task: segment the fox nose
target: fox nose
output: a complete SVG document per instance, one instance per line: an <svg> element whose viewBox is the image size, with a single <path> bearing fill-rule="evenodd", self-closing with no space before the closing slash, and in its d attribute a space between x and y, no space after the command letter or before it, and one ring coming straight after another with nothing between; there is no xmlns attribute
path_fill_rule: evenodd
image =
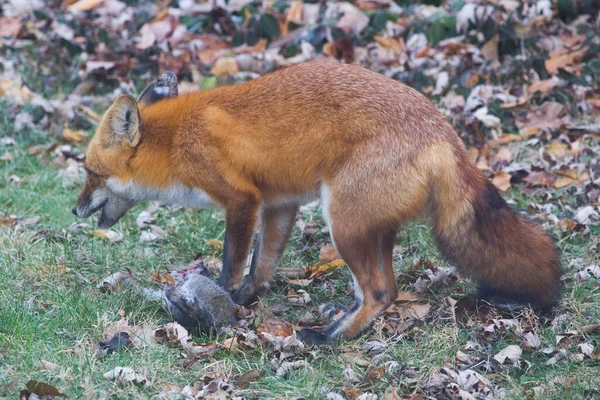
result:
<svg viewBox="0 0 600 400"><path fill-rule="evenodd" d="M76 216L78 217L78 215L76 207L75 206L72 210L72 213Z"/></svg>

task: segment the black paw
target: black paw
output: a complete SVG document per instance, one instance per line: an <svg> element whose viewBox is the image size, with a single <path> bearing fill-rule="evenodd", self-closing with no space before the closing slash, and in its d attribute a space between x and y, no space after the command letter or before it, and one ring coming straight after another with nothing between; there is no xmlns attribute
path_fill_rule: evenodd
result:
<svg viewBox="0 0 600 400"><path fill-rule="evenodd" d="M257 301L259 296L263 291L258 289L255 283L251 281L246 279L240 288L232 293L232 299L237 305L247 306Z"/></svg>
<svg viewBox="0 0 600 400"><path fill-rule="evenodd" d="M322 331L308 328L304 328L297 334L297 338L307 345L312 346L328 345L332 343L332 339L330 335Z"/></svg>

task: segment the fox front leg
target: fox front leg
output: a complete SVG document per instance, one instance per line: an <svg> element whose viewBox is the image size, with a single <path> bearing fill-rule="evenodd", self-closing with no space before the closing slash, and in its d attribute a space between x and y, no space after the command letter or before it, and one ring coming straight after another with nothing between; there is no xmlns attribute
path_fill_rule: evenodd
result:
<svg viewBox="0 0 600 400"><path fill-rule="evenodd" d="M236 303L242 305L246 305L251 303L268 288L274 272L282 256L292 231L298 208L297 204L278 207L265 207L263 210L262 227L255 248L250 268L250 273L244 280L244 282L240 289L233 294L233 298Z"/></svg>
<svg viewBox="0 0 600 400"><path fill-rule="evenodd" d="M257 218L259 203L255 198L248 198L243 201L230 205L226 209L226 226L223 255L223 266L221 275L217 282L227 291L231 293L238 289L242 281Z"/></svg>

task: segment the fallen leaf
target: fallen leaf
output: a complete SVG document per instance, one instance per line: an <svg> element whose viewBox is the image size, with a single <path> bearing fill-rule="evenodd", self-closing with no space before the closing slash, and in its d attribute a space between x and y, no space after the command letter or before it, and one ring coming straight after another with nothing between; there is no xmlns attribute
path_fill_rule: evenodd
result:
<svg viewBox="0 0 600 400"><path fill-rule="evenodd" d="M578 352L579 352L585 356L590 357L594 354L594 346L589 343L580 343L582 344L578 344L577 348Z"/></svg>
<svg viewBox="0 0 600 400"><path fill-rule="evenodd" d="M93 235L100 238L106 239L111 243L116 243L123 239L123 235L120 233L112 230L102 229L100 230L96 230L92 232Z"/></svg>
<svg viewBox="0 0 600 400"><path fill-rule="evenodd" d="M275 319L267 319L261 323L257 329L257 333L261 334L266 332L274 336L287 337L292 336L294 331L291 323L282 321Z"/></svg>
<svg viewBox="0 0 600 400"><path fill-rule="evenodd" d="M385 367L375 367L371 365L371 366L368 367L364 377L361 383L361 386L370 384L376 381L382 380L385 376Z"/></svg>
<svg viewBox="0 0 600 400"><path fill-rule="evenodd" d="M398 307L398 311L400 318L405 319L415 319L420 320L424 318L429 312L431 307L429 303L422 304L416 303L410 303L406 304L403 304Z"/></svg>
<svg viewBox="0 0 600 400"><path fill-rule="evenodd" d="M58 369L60 367L57 364L41 359L36 364L40 370L50 371L54 371Z"/></svg>
<svg viewBox="0 0 600 400"><path fill-rule="evenodd" d="M132 277L132 274L128 271L119 271L112 274L105 278L96 286L101 292L108 293L113 292L122 288L127 279Z"/></svg>
<svg viewBox="0 0 600 400"><path fill-rule="evenodd" d="M501 191L507 191L511 186L510 179L511 181L511 175L505 172L501 171L497 172L493 175L491 180L493 185Z"/></svg>
<svg viewBox="0 0 600 400"><path fill-rule="evenodd" d="M67 126L69 125L65 123L65 125L63 131L63 138L69 142L75 143L79 143L83 141L88 136L87 133L81 130L72 130Z"/></svg>
<svg viewBox="0 0 600 400"><path fill-rule="evenodd" d="M36 267L30 267L30 270L35 271L37 271L48 274L59 275L67 273L71 271L71 269L66 267L63 265L47 265L43 264L45 265L34 266Z"/></svg>
<svg viewBox="0 0 600 400"><path fill-rule="evenodd" d="M298 305L304 305L309 304L312 300L309 294L304 290L300 289L297 293L292 290L291 289L291 293L286 296L286 298L290 303Z"/></svg>
<svg viewBox="0 0 600 400"><path fill-rule="evenodd" d="M241 375L233 379L236 386L241 389L245 389L249 387L251 383L256 381L263 377L266 373L264 370L254 369L249 371L248 371Z"/></svg>
<svg viewBox="0 0 600 400"><path fill-rule="evenodd" d="M523 336L523 345L525 348L530 350L539 348L541 345L541 341L539 337L535 332L531 331L530 331Z"/></svg>
<svg viewBox="0 0 600 400"><path fill-rule="evenodd" d="M481 52L484 58L489 61L494 61L498 62L499 60L498 48L499 40L499 36L500 35L496 34L487 42L481 47Z"/></svg>
<svg viewBox="0 0 600 400"><path fill-rule="evenodd" d="M309 274L310 278L319 277L340 267L346 264L342 259L339 259L328 263L318 262L312 265L307 268L307 273Z"/></svg>
<svg viewBox="0 0 600 400"><path fill-rule="evenodd" d="M555 87L556 87L556 82L552 79L548 79L546 80L542 80L534 82L527 87L528 93L532 95L539 91L542 95L544 95L548 93Z"/></svg>
<svg viewBox="0 0 600 400"><path fill-rule="evenodd" d="M104 3L104 0L80 0L66 8L70 11L75 12L80 12L89 11L94 9L100 6Z"/></svg>
<svg viewBox="0 0 600 400"><path fill-rule="evenodd" d="M146 211L142 211L138 216L136 219L136 223L137 227L141 229L146 228L156 221L155 220L155 219L150 212Z"/></svg>
<svg viewBox="0 0 600 400"><path fill-rule="evenodd" d="M216 239L214 239L206 241L206 245L207 244L215 248L220 250L224 249L224 242L220 240Z"/></svg>
<svg viewBox="0 0 600 400"><path fill-rule="evenodd" d="M501 364L505 364L504 363L507 359L512 362L516 362L520 359L522 354L522 350L520 346L516 345L509 345L494 356L494 359Z"/></svg>
<svg viewBox="0 0 600 400"><path fill-rule="evenodd" d="M121 382L131 383L139 385L147 385L148 381L144 375L136 373L134 369L127 367L115 367L114 369L103 374L104 379L115 380Z"/></svg>
<svg viewBox="0 0 600 400"><path fill-rule="evenodd" d="M557 140L553 140L551 143L545 146L546 152L556 158L562 158L566 156L568 151L568 147L567 146L564 142Z"/></svg>
<svg viewBox="0 0 600 400"><path fill-rule="evenodd" d="M292 1L289 7L287 16L286 17L286 23L293 22L298 24L302 23L303 2L300 0L295 0L293 1Z"/></svg>
<svg viewBox="0 0 600 400"><path fill-rule="evenodd" d="M234 58L220 57L215 63L211 69L210 73L216 76L231 76L237 74L239 70L237 62Z"/></svg>
<svg viewBox="0 0 600 400"><path fill-rule="evenodd" d="M162 343L167 342L175 346L182 348L197 358L209 357L225 346L226 349L225 343L223 346L215 342L201 345L194 342L185 328L176 322L172 322L164 326L164 328L156 330L154 333L154 341L157 343Z"/></svg>
<svg viewBox="0 0 600 400"><path fill-rule="evenodd" d="M580 62L582 57L588 49L587 47L583 47L576 51L569 52L568 50L560 50L550 53L550 58L545 61L545 67L549 74L554 75L558 73L559 68L565 68L571 66Z"/></svg>
<svg viewBox="0 0 600 400"><path fill-rule="evenodd" d="M396 301L403 301L414 302L418 301L422 299L422 295L418 293L414 292L399 291L395 300Z"/></svg>
<svg viewBox="0 0 600 400"><path fill-rule="evenodd" d="M26 383L27 390L32 393L40 397L67 397L65 394L61 393L53 386L43 382L31 380Z"/></svg>
<svg viewBox="0 0 600 400"><path fill-rule="evenodd" d="M320 259L326 262L331 262L340 258L338 253L334 246L331 244L327 244L321 248L319 253Z"/></svg>
<svg viewBox="0 0 600 400"><path fill-rule="evenodd" d="M291 362L286 361L282 362L280 366L276 369L276 374L278 377L282 377L286 375L290 372L297 369L306 368L309 366L307 361L305 360L300 360Z"/></svg>
<svg viewBox="0 0 600 400"><path fill-rule="evenodd" d="M18 18L8 17L0 17L0 37L4 37L9 36L16 37L21 30L22 25L21 22Z"/></svg>
<svg viewBox="0 0 600 400"><path fill-rule="evenodd" d="M364 392L360 389L355 387L342 387L342 390L348 399L349 400L355 400L362 396Z"/></svg>
<svg viewBox="0 0 600 400"><path fill-rule="evenodd" d="M553 187L558 189L561 188L572 185L583 183L589 180L589 175L584 171L579 177L578 179L574 179L569 177L560 177L555 180L552 185Z"/></svg>

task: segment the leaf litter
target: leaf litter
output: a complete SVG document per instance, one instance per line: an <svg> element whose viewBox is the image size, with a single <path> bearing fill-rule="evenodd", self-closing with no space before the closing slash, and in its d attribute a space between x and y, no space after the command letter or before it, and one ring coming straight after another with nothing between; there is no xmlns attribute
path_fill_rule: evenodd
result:
<svg viewBox="0 0 600 400"><path fill-rule="evenodd" d="M2 5L0 50L35 45L37 52L20 52L26 62L48 64L44 77L76 76L61 94L30 83L14 66L10 53L1 52L0 94L10 106L6 115L15 121L13 130L0 143L3 147L21 143L17 131L39 128L49 132L48 143L28 147L29 156L52 161L61 171L62 184L67 188L82 182L82 144L89 140L90 122L100 119L93 110L103 108L118 94L135 91L135 79L147 70L174 70L185 88L200 89L252 79L269 71L312 59L333 58L362 65L406 83L431 96L471 148L474 160L498 188L509 195L513 189L541 199L527 206L550 227L569 237L589 239L598 223L599 180L600 104L598 97L598 34L593 9L579 8L567 18L557 2L511 2L442 2L438 5L416 3L403 9L391 1L359 1L351 3L305 3L296 1L281 9L266 1L249 11L247 2L164 2L138 7L116 0L85 0L48 3L10 1ZM471 319L475 314L460 302L447 306L433 297L440 290L451 288L458 280L453 271L431 264L423 267L404 289L382 319L385 329L379 331L391 336L405 334L451 311L450 323L458 325L460 313ZM288 294L287 302L301 308L313 303L311 289L332 279L344 264L332 245L316 238L327 231L309 218L299 222L307 252L319 253L319 261L300 269L280 272L294 288ZM304 353L290 325L271 316L262 321L256 335L252 321L230 333L230 348L240 351L261 345L277 356ZM522 319L494 317L485 311L476 338L487 343L511 336L524 352L540 351L546 344L538 335L536 326L523 326ZM446 394L462 397L490 395L491 385L473 373L445 370L428 381L441 383ZM556 347L549 353L556 362L593 357L597 352L585 332L558 331ZM206 268L213 277L219 274L222 262L214 257L187 268L156 272L150 277L163 284L178 281L199 268ZM168 230L156 226L156 217L149 211L137 219L142 247L166 240ZM123 270L103 280L97 289L108 292L124 289L131 277ZM600 276L593 262L575 269L575 284L592 283ZM1 215L0 226L24 231L38 222L27 218ZM226 382L209 381L193 394L233 393ZM341 317L346 309L337 307L311 318L317 324ZM10 169L17 153L9 147L0 148L0 164ZM123 240L123 234L110 230L92 232L112 244ZM481 355L466 348L457 358L477 363ZM200 28L193 23L199 16L212 18L212 29ZM515 34L537 39L525 48L514 41ZM83 223L72 226L71 233L89 232L89 226ZM50 60L55 55L74 62L58 65ZM423 395L439 394L431 386L423 385ZM216 239L206 243L221 251L222 242ZM301 360L284 361L302 367ZM509 363L516 349L503 358ZM69 271L56 268L58 275ZM246 318L256 317L252 309ZM480 27L496 27L488 32ZM89 90L100 85L104 90Z"/></svg>

